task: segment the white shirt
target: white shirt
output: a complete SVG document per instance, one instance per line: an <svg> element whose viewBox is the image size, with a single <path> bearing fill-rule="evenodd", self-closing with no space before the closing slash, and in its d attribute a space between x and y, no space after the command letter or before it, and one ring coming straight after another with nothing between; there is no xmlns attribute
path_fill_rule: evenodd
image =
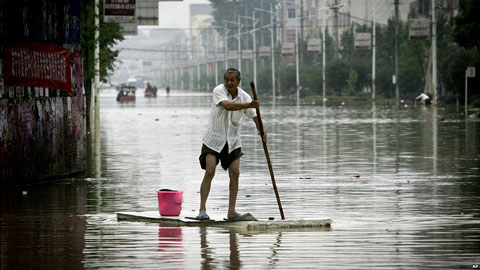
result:
<svg viewBox="0 0 480 270"><path fill-rule="evenodd" d="M415 98L417 99L421 99L421 102L425 102L425 100L429 99L429 96L423 93L421 94L417 97Z"/></svg>
<svg viewBox="0 0 480 270"><path fill-rule="evenodd" d="M240 122L243 116L244 115L252 119L256 116L255 109L252 108L235 111L228 111L219 103L225 100L227 100L233 103L250 103L252 99L244 90L238 87L238 93L236 98L233 100L231 95L222 83L213 89L213 100L210 112L207 129L202 141L207 147L219 153L228 141L228 153L230 153L241 146L240 133Z"/></svg>

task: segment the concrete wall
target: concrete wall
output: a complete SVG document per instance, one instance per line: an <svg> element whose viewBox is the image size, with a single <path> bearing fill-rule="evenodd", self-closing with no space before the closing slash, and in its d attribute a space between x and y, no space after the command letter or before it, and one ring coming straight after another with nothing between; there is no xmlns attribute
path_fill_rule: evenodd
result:
<svg viewBox="0 0 480 270"><path fill-rule="evenodd" d="M86 167L86 109L80 61L75 64L74 53L80 53L80 0L60 0L56 1L40 0L10 1L0 0L0 143L0 188L19 185L37 183L45 180L83 172ZM13 40L22 42L32 41L61 47L69 50L71 57L71 73L72 88L67 91L35 85L5 85L5 44Z"/></svg>

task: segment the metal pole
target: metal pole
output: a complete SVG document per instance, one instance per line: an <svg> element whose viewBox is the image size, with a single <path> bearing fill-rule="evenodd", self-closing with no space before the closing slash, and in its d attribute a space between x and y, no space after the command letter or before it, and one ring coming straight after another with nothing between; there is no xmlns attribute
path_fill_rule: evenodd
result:
<svg viewBox="0 0 480 270"><path fill-rule="evenodd" d="M399 17L399 0L394 0L395 8L395 93L397 101L399 98L399 60L400 56L399 49L399 38L400 40L399 33L399 22L400 24Z"/></svg>
<svg viewBox="0 0 480 270"><path fill-rule="evenodd" d="M275 62L274 43L274 34L273 15L273 4L270 4L270 15L271 21L270 19L271 27L271 52L272 78L272 96L274 100L275 98Z"/></svg>
<svg viewBox="0 0 480 270"><path fill-rule="evenodd" d="M432 76L433 104L436 105L438 100L437 93L437 40L436 27L435 4L435 0L432 0Z"/></svg>
<svg viewBox="0 0 480 270"><path fill-rule="evenodd" d="M468 114L467 105L468 107L468 81L467 70L465 70L465 104L464 108L465 112L465 118L467 118Z"/></svg>
<svg viewBox="0 0 480 270"><path fill-rule="evenodd" d="M254 78L254 82L256 86L257 84L257 66L256 57L257 59L256 50L256 30L255 13L255 9L253 12L253 60Z"/></svg>
<svg viewBox="0 0 480 270"><path fill-rule="evenodd" d="M322 85L323 91L322 96L323 94L323 100L327 99L326 98L326 76L325 72L326 64L326 44L325 39L326 39L325 35L326 21L326 15L323 16L322 36Z"/></svg>
<svg viewBox="0 0 480 270"><path fill-rule="evenodd" d="M94 21L95 25L94 42L95 42L94 57L94 79L92 87L91 85L90 98L89 118L90 122L89 124L90 126L90 131L93 132L95 127L95 123L96 115L95 117L96 109L96 101L97 89L99 82L99 38L99 0L95 0L94 5L95 17Z"/></svg>
<svg viewBox="0 0 480 270"><path fill-rule="evenodd" d="M296 30L295 48L296 68L296 90L297 102L297 106L299 105L300 93L299 94L300 89L299 74L299 52L298 54L299 48L299 28L300 22L299 24L298 7L298 0L296 0L295 13L296 23L295 32Z"/></svg>
<svg viewBox="0 0 480 270"><path fill-rule="evenodd" d="M376 4L375 0L373 0L373 30L372 28L373 36L373 42L372 47L373 45L372 52L372 100L375 100L376 90L375 82L376 76Z"/></svg>
<svg viewBox="0 0 480 270"><path fill-rule="evenodd" d="M214 58L215 74L215 86L219 85L218 84L218 69L217 52L217 42L218 42L217 38L217 34L215 28L214 31L214 54L215 60Z"/></svg>
<svg viewBox="0 0 480 270"><path fill-rule="evenodd" d="M197 64L197 83L196 88L197 86L197 91L200 90L201 86L200 88L200 69L201 65L199 61L198 63ZM198 61L200 60L196 60Z"/></svg>
<svg viewBox="0 0 480 270"><path fill-rule="evenodd" d="M335 33L335 59L338 59L339 42L338 27L338 8L335 8L334 13L334 17L335 23L334 27ZM335 0L335 6L338 6L338 0Z"/></svg>
<svg viewBox="0 0 480 270"><path fill-rule="evenodd" d="M227 49L228 45L227 34L227 24L228 23L224 22L224 56L225 70L228 69L228 59L227 54L228 50Z"/></svg>
<svg viewBox="0 0 480 270"><path fill-rule="evenodd" d="M237 17L237 21L238 25L237 26L237 41L238 47L238 68L241 72L242 70L242 65L241 52L241 48L240 31L240 19L241 18ZM240 82L240 88L241 86L241 80Z"/></svg>

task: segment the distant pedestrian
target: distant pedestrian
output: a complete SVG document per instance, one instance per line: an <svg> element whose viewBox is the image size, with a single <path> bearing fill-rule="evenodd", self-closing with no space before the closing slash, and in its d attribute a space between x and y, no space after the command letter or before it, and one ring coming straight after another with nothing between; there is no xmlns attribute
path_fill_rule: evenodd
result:
<svg viewBox="0 0 480 270"><path fill-rule="evenodd" d="M431 101L429 96L424 93L421 93L417 98L416 96L415 102L416 104L416 100L420 99L420 102L424 104L425 105L431 105Z"/></svg>
<svg viewBox="0 0 480 270"><path fill-rule="evenodd" d="M170 92L170 86L167 85L166 88L166 92L168 96Z"/></svg>

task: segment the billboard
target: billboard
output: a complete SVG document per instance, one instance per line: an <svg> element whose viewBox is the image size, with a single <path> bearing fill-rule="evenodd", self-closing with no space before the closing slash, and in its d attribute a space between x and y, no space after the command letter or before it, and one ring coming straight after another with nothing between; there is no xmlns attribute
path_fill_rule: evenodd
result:
<svg viewBox="0 0 480 270"><path fill-rule="evenodd" d="M282 46L282 54L285 55L293 55L295 52L295 44L293 43L284 43Z"/></svg>
<svg viewBox="0 0 480 270"><path fill-rule="evenodd" d="M270 57L271 53L271 48L268 46L260 46L259 49L259 57L263 58Z"/></svg>
<svg viewBox="0 0 480 270"><path fill-rule="evenodd" d="M70 59L70 51L59 46L43 43L24 40L24 41L9 42L5 44L4 50L5 56L5 85L16 86L30 86L54 88L63 90L72 93Z"/></svg>
<svg viewBox="0 0 480 270"><path fill-rule="evenodd" d="M413 19L409 21L409 39L412 40L427 40L429 39L430 29L430 20L426 19Z"/></svg>
<svg viewBox="0 0 480 270"><path fill-rule="evenodd" d="M371 33L356 33L355 36L355 48L358 49L363 49L365 50L370 49L371 43Z"/></svg>
<svg viewBox="0 0 480 270"><path fill-rule="evenodd" d="M321 50L321 40L319 39L309 39L307 43L307 50L310 52L315 53L319 53Z"/></svg>

